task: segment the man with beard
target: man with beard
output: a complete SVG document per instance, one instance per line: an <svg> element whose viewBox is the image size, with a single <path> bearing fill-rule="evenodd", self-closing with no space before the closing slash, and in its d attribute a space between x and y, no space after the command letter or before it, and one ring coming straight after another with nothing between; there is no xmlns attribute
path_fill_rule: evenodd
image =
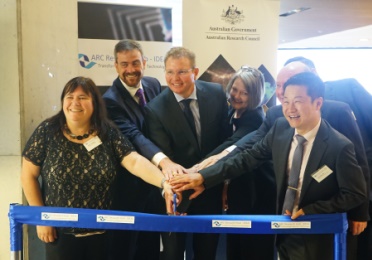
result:
<svg viewBox="0 0 372 260"><path fill-rule="evenodd" d="M183 173L183 168L179 165L174 163L166 156L161 151L157 146L143 135L145 126L144 117L144 105L161 93L161 86L158 80L154 78L144 76L146 61L143 56L143 51L141 45L137 42L133 40L122 40L117 43L114 50L115 60L115 66L118 76L114 81L112 86L107 90L103 96L105 102L109 117L118 127L123 134L131 141L138 153L150 160L157 166L161 168L164 174L171 172L176 172ZM153 213L159 213L158 204L151 199L156 197L153 193L159 193L159 190L144 182L140 179L130 174L118 174L117 186L114 203L114 209L138 212ZM159 259L160 233L152 232L120 231L113 231L110 254L111 259Z"/></svg>

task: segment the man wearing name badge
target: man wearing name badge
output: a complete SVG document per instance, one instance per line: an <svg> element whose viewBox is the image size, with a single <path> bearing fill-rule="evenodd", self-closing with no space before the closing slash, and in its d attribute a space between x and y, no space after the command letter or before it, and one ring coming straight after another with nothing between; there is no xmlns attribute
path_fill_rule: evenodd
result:
<svg viewBox="0 0 372 260"><path fill-rule="evenodd" d="M369 172L369 179L368 186L370 192L372 186L372 112L372 95L354 78L339 79L341 80L325 81L325 98L328 100L334 100L344 102L348 104L352 110L359 128L365 150ZM364 232L357 237L358 240L357 247L358 260L368 260L372 259L372 221L370 219ZM315 65L312 60L306 58L301 56L296 56L286 61L285 65L295 62L301 62L310 68L312 72L318 75ZM372 217L372 193L369 192L369 213ZM357 147L355 152L358 154Z"/></svg>
<svg viewBox="0 0 372 260"><path fill-rule="evenodd" d="M137 42L133 40L121 40L116 44L114 52L115 58L115 67L118 74L118 78L114 80L113 85L104 93L103 98L105 102L109 117L118 127L123 134L129 139L134 146L137 152L153 162L154 164L162 169L163 173L172 172L178 172L182 173L183 169L180 165L174 163L166 156L161 151L154 143L144 136L143 132L145 128L144 115L144 105L161 93L161 86L158 80L154 78L144 76L146 61L143 56L142 46ZM153 201L155 194L160 193L159 190L144 182L140 179L130 174L118 174L117 187L117 191L114 202L114 209L119 210L150 213L160 213L160 209L157 201ZM160 250L160 234L155 232L119 231L113 231L113 240L111 244L110 255L112 259L158 259Z"/></svg>
<svg viewBox="0 0 372 260"><path fill-rule="evenodd" d="M324 91L324 84L319 77L310 72L303 72L292 77L284 84L283 109L284 118L278 118L263 140L255 144L252 149L248 149L234 156L223 162L219 162L195 174L188 174L190 186L204 184L207 189L221 182L227 178L232 178L255 168L262 160L273 159L276 180L277 198L277 213L288 215L293 219L297 219L306 214L323 214L349 211L367 201L366 184L362 171L357 162L353 144L344 136L332 128L328 122L321 118L321 107L323 103ZM313 260L324 259L329 260L333 259L333 235L310 235L286 234L277 236L277 248L281 260L292 259ZM172 183L176 186L183 183L186 179L178 176L173 179ZM178 190L189 188L185 186Z"/></svg>
<svg viewBox="0 0 372 260"><path fill-rule="evenodd" d="M165 57L165 77L169 87L145 107L146 111L146 120L149 138L167 155L175 162L185 167L190 167L199 161L215 148L223 142L228 135L227 104L225 94L220 84L206 82L196 80L199 70L196 66L194 53L183 47L174 47L168 51ZM221 214L222 210L222 184L209 190L193 201L185 212L190 215ZM193 234L193 242L194 260L215 260L216 252L218 241L218 234ZM184 254L186 233L171 233L167 232L162 234L162 238L164 249L161 260L184 260ZM188 200L188 196L183 196L183 201Z"/></svg>
<svg viewBox="0 0 372 260"><path fill-rule="evenodd" d="M366 155L361 135L357 124L350 108L346 103L330 100L323 100L323 104L321 108L321 115L332 127L345 136L353 143L358 163L361 167L367 184L370 180ZM237 142L231 147L229 152L225 150L217 158L225 160L225 159L252 147L256 143L263 139L278 118L283 117L282 105L278 105L271 108L267 111L265 120L258 130L245 136ZM356 259L357 239L356 235L358 235L365 229L368 218L369 220L368 207L368 201L349 212L348 251L348 259ZM278 73L276 83L276 94L281 104L283 100L283 87L285 82L291 77L302 72L314 72L304 62L294 61L284 66ZM259 185L268 188L262 188L257 190L257 195L260 199L270 206L275 198L275 190L271 187L273 183L271 180L272 170L266 168L261 171L267 174L262 174ZM199 170L212 165L216 160L212 157L199 164ZM369 190L367 185L367 191Z"/></svg>

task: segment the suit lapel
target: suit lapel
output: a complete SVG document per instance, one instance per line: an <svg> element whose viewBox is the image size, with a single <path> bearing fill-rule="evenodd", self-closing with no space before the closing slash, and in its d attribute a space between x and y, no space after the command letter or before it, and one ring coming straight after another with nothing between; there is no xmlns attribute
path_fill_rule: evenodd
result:
<svg viewBox="0 0 372 260"><path fill-rule="evenodd" d="M142 78L141 82L142 84L143 90L144 88L145 98L147 102L148 102L154 98L156 97L156 92L155 94L153 90L150 86L149 88L149 82L145 79L147 78Z"/></svg>
<svg viewBox="0 0 372 260"><path fill-rule="evenodd" d="M127 114L131 116L134 115L134 117L132 120L133 122L137 121L134 119L140 119L141 123L143 120L143 112L142 112L140 107L127 90L123 85L118 77L116 84L115 84L117 88L119 93L123 100L123 104L126 110L130 112Z"/></svg>
<svg viewBox="0 0 372 260"><path fill-rule="evenodd" d="M311 184L314 180L311 175L312 174L321 167L320 163L328 145L326 141L326 140L328 136L328 131L324 122L323 120L322 122L319 129L314 141L313 145L304 174L300 197L300 204L302 200L302 199L305 195L307 190Z"/></svg>
<svg viewBox="0 0 372 260"><path fill-rule="evenodd" d="M207 123L209 122L208 118L208 114L210 110L211 104L210 106L211 101L211 97L209 97L202 86L197 85L197 81L195 82L195 86L197 89L197 96L199 109L200 121L200 128L201 142L200 146L202 151L204 146L205 147L204 141L206 140L205 131L205 129L208 129Z"/></svg>
<svg viewBox="0 0 372 260"><path fill-rule="evenodd" d="M287 168L289 154L294 133L294 129L288 125L289 128L286 130L279 129L280 134L276 138L275 143L274 141L273 147L276 151L277 156L278 160L275 161L278 161L276 178L277 183L279 198L285 194L288 184Z"/></svg>

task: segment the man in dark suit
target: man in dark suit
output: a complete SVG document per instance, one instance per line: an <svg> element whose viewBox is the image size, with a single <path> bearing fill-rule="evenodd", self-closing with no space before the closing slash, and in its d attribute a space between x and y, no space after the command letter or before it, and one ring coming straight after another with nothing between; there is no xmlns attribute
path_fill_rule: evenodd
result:
<svg viewBox="0 0 372 260"><path fill-rule="evenodd" d="M317 76L310 72L303 72L292 77L284 84L283 109L284 118L277 119L273 126L264 138L250 149L244 151L223 162L218 163L203 170L198 174L187 174L188 179L176 176L173 183L188 181L190 186L204 184L206 188L212 187L227 178L235 177L258 166L263 160L272 159L274 164L277 194L277 209L278 215L284 213L294 219L306 214L322 214L349 211L367 200L367 191L365 179L356 159L353 144L344 136L332 128L329 123L321 118L321 107L323 103L324 91L324 83ZM333 235L295 235L289 234L278 236L277 247L281 259L333 259ZM297 185L289 188L288 183L294 173L290 170L294 166L293 162L300 162L300 168ZM297 139L298 134L305 139L303 156L299 160L294 159L296 153ZM291 207L287 206L288 198L288 190L294 190L295 197ZM319 174L318 169L324 174Z"/></svg>
<svg viewBox="0 0 372 260"><path fill-rule="evenodd" d="M322 118L326 119L331 125L331 126L351 140L354 145L357 160L362 169L366 182L369 183L369 171L362 139L354 117L350 108L346 103L328 100L324 100L321 110ZM223 160L252 147L257 142L263 139L278 118L283 117L282 105L271 107L267 112L265 120L258 130L245 136L234 145L235 149L230 152L224 151L220 157L225 156ZM365 228L368 217L368 201L349 212L348 252L348 259L355 259L359 248L357 244L358 237L354 236L360 234ZM278 74L276 84L277 84L276 95L281 103L283 99L283 87L285 82L291 77L302 72L312 72L314 71L302 62L295 61L288 64L281 69ZM276 191L271 188L261 189L262 191L259 195L261 201L265 201L269 205L276 201ZM262 176L266 181L260 184L270 188L272 177L272 169L266 166L264 169L260 167L261 171L266 174ZM206 165L210 165L215 162L211 159L212 163L207 161ZM201 164L200 169L206 167ZM197 195L197 194L191 196L193 197Z"/></svg>
<svg viewBox="0 0 372 260"><path fill-rule="evenodd" d="M368 160L370 171L372 170L372 112L372 96L356 79L350 78L325 82L325 99L339 101L347 103L350 107L355 115L356 121L360 130ZM301 56L297 56L286 61L285 65L295 61L298 61L308 66L314 73L318 75L318 73L314 64L311 60Z"/></svg>
<svg viewBox="0 0 372 260"><path fill-rule="evenodd" d="M143 51L141 46L138 42L131 40L122 40L117 43L114 50L115 58L115 67L118 74L118 78L114 80L113 85L105 92L103 96L110 119L117 125L120 130L131 142L139 153L161 168L164 172L182 172L183 168L179 165L174 163L165 155L161 151L154 143L144 136L143 132L145 128L144 115L144 105L161 93L161 86L158 80L154 78L144 76L146 61L143 57ZM140 178L127 173L122 169L122 174L118 174L117 186L114 203L114 209L138 212L155 213L161 213L153 200L154 194L160 193L158 189L144 182ZM114 259L158 259L160 250L160 234L153 232L117 231L113 231L114 236L111 245L110 256Z"/></svg>
<svg viewBox="0 0 372 260"><path fill-rule="evenodd" d="M350 108L346 103L328 100L324 100L322 108L321 107L322 118L326 119L331 125L331 126L351 140L354 145L357 160L362 169L367 184L370 180L368 167L362 139L354 117ZM263 139L278 118L283 117L282 106L281 105L270 108L267 112L265 120L258 130L245 136L233 145L237 148L228 153L225 149L223 156L230 157L244 150L252 147L257 142ZM281 69L278 74L276 84L277 84L276 95L281 103L283 100L283 87L286 81L291 77L302 72L314 72L307 65L299 61L295 61L288 64ZM368 202L366 202L358 208L350 212L351 216L348 218L351 220L349 229L351 234L358 235L364 230L368 216ZM263 192L264 199L268 201L275 199L274 192L276 192L271 190ZM349 244L357 242L350 236L349 236ZM349 250L348 254L351 256L357 254ZM213 163L208 162L205 164L209 165ZM204 168L203 164L200 168ZM270 176L270 171L267 172Z"/></svg>
<svg viewBox="0 0 372 260"><path fill-rule="evenodd" d="M148 129L148 136L169 158L185 167L190 167L199 161L220 144L228 136L227 107L226 97L221 85L196 80L199 70L195 66L195 56L188 48L174 47L165 56L165 74L168 87L161 94L146 106L146 122ZM209 190L193 201L187 210L187 214L220 214L222 209L221 196L223 187L220 185ZM218 238L218 234L193 234L193 243L194 259L215 259ZM175 260L184 259L185 241L186 234L182 233L167 233L161 235L164 246L163 259ZM184 196L182 200L186 201L188 197Z"/></svg>
<svg viewBox="0 0 372 260"><path fill-rule="evenodd" d="M325 82L325 99L330 100L334 100L344 102L349 105L355 116L357 125L358 125L361 135L367 158L367 161L369 169L369 190L371 192L372 182L372 112L372 95L356 80L352 78L338 80ZM372 222L370 220L365 231L358 237L358 260L367 260L372 259ZM311 60L301 56L297 56L286 61L285 65L295 61L301 62L306 65L316 74L318 73L314 64ZM369 214L372 216L372 193L369 191Z"/></svg>

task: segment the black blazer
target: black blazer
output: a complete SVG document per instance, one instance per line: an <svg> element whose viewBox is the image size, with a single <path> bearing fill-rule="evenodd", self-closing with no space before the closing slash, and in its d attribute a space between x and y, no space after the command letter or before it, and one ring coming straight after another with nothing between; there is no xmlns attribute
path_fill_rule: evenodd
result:
<svg viewBox="0 0 372 260"><path fill-rule="evenodd" d="M147 134L150 139L171 159L175 162L187 168L192 166L200 161L215 148L223 142L229 134L227 119L227 104L226 97L221 85L195 80L200 117L201 133L201 144L199 145L191 129L184 116L183 112L172 91L168 88L145 107L146 114ZM216 198L218 190L213 190L204 193L192 202L191 206L203 212L213 214L221 212L221 197ZM213 208L217 207L219 212L212 212L207 210L211 207Z"/></svg>
<svg viewBox="0 0 372 260"><path fill-rule="evenodd" d="M357 124L349 106L345 103L336 101L324 100L322 108L321 107L322 118L326 120L332 127L345 136L353 143L357 160L362 170L367 186L367 191L369 194L369 187L367 184L370 180L368 165L363 143ZM265 121L256 132L247 135L235 144L239 147L233 151L230 156L232 156L240 151L250 148L257 142L264 138L274 124L277 119L283 117L282 106L278 105L271 108L267 111ZM365 221L369 219L368 214L368 201L367 201L357 209L352 210L349 215L350 220Z"/></svg>
<svg viewBox="0 0 372 260"><path fill-rule="evenodd" d="M230 182L227 194L228 206L227 214L251 214L260 213L275 214L275 193L275 182L272 177L268 174L259 174L257 171L261 171L264 173L273 164L269 161L266 161L253 175L245 174L230 181ZM263 121L265 114L261 106L253 110L245 111L240 118L232 119L235 111L231 106L228 115L230 127L234 124L235 128L234 133L219 146L210 153L207 157L219 153L228 147L232 145L241 138L247 134L259 128ZM273 192L265 190L264 194L262 194L262 187L270 187ZM265 205L265 207L261 207L261 205Z"/></svg>
<svg viewBox="0 0 372 260"><path fill-rule="evenodd" d="M119 128L122 133L129 139L139 153L148 159L151 160L154 155L161 150L152 142L144 136L143 132L145 131L144 112L138 104L124 87L119 78L117 78L113 83L113 85L104 93L103 98L105 102L109 117ZM146 99L149 102L161 93L161 85L157 79L150 77L143 77L141 81L144 91Z"/></svg>
<svg viewBox="0 0 372 260"><path fill-rule="evenodd" d="M303 184L300 196L299 207L303 209L306 214L317 214L341 212L348 211L367 201L366 186L362 171L355 157L354 148L353 144L346 138L334 129L323 119L315 139L304 174ZM233 178L240 175L243 172L248 172L256 167L261 161L271 159L273 160L276 180L278 205L277 211L280 215L287 186L287 175L286 171L289 151L294 133L294 129L290 127L285 118L279 118L264 139L254 145L252 149L245 150L224 162L218 163L201 171L200 172L204 178L206 187L212 186L228 178ZM326 165L334 172L319 183L310 175L325 165Z"/></svg>
<svg viewBox="0 0 372 260"><path fill-rule="evenodd" d="M246 135L256 130L260 127L263 122L265 115L262 107L258 107L257 109L244 111L240 118L234 120L236 129L231 136L227 138L224 142L207 155L207 157L217 154L221 152L225 149L234 144ZM235 111L231 106L228 113L229 125L232 130L233 124L232 116L234 115Z"/></svg>

